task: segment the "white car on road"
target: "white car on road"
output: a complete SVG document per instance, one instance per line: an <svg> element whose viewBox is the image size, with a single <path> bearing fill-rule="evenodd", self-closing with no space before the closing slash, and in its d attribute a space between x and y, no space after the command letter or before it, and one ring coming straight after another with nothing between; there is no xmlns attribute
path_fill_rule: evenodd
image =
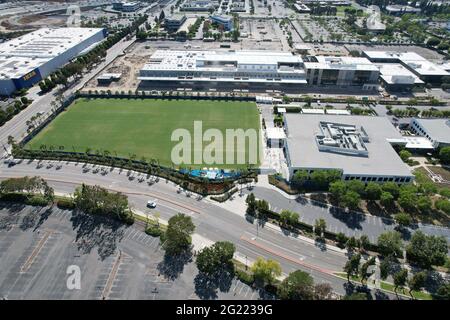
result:
<svg viewBox="0 0 450 320"><path fill-rule="evenodd" d="M150 199L147 203L147 207L152 208L156 208L156 202L151 200Z"/></svg>

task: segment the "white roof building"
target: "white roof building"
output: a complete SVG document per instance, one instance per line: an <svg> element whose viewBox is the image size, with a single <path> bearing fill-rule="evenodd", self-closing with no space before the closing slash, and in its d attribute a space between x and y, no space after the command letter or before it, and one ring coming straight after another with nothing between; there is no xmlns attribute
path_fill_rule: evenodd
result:
<svg viewBox="0 0 450 320"><path fill-rule="evenodd" d="M12 88L11 85L16 88L26 87L29 82L34 79L33 83L37 82L81 53L86 52L105 37L105 31L101 28L43 28L38 30L24 35L4 43L0 44L0 94Z"/></svg>
<svg viewBox="0 0 450 320"><path fill-rule="evenodd" d="M386 117L342 115L336 115L285 113L284 118L285 128L287 136L286 141L286 157L291 177L298 170L305 170L309 171L335 169L342 172L344 180L356 179L365 182L384 182L391 181L399 183L410 182L413 176L407 165L402 161L392 146L392 139L397 140L402 144L406 143L401 134L390 122Z"/></svg>
<svg viewBox="0 0 450 320"><path fill-rule="evenodd" d="M259 51L187 51L165 50L157 50L150 58L149 62L141 69L139 79L145 81L179 81L228 82L282 83L299 84L306 84L305 73L302 58L287 52Z"/></svg>
<svg viewBox="0 0 450 320"><path fill-rule="evenodd" d="M401 64L424 81L428 82L436 82L440 81L441 77L445 76L450 75L442 66L429 61L415 52L403 52L381 51L364 51L363 53L370 61L378 63L399 63Z"/></svg>

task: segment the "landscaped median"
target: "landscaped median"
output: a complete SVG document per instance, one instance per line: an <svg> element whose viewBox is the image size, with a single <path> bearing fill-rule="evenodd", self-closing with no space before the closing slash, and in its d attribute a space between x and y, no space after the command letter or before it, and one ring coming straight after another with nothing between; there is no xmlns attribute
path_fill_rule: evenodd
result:
<svg viewBox="0 0 450 320"><path fill-rule="evenodd" d="M428 293L423 291L413 291L410 293L408 288L400 288L396 289L394 284L384 281L380 281L380 289L387 292L400 295L409 298L413 297L414 299L427 300L432 300L432 296ZM363 284L361 281L361 277L357 276L351 276L350 279L354 282L361 284ZM347 274L342 272L333 273L337 276L344 279L347 279ZM375 287L374 281L373 280L370 286Z"/></svg>

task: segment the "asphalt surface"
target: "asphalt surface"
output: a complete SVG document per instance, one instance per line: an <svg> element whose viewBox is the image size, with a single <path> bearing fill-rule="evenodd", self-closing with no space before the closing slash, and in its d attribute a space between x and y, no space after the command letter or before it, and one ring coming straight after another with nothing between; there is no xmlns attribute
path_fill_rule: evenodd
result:
<svg viewBox="0 0 450 320"><path fill-rule="evenodd" d="M141 230L118 223L112 220L54 208L35 208L27 206L6 206L1 203L0 212L0 297L7 299L90 299L98 300L108 299L228 299L233 300L270 299L271 296L226 275L212 280L199 275L191 255L182 259L167 259L160 248L159 239L147 235ZM80 271L80 289L69 289L66 282L73 273L71 266L77 266Z"/></svg>
<svg viewBox="0 0 450 320"><path fill-rule="evenodd" d="M202 237L211 241L230 241L235 244L239 255L246 258L250 264L258 257L270 258L279 261L285 274L300 269L308 272L314 277L316 282L327 282L331 284L336 292L344 295L348 289L348 284L345 280L335 276L334 272L341 272L347 260L347 255L330 250L325 250L322 246L309 243L297 238L293 235L262 226L257 226L256 222L249 222L239 213L226 210L218 206L211 201L177 193L178 188L172 183L162 180L152 184L153 178L147 178L146 175L130 174L126 171L115 170L109 171L104 175L100 171L94 174L90 164L88 172L84 172L82 163L77 165L64 163L60 169L55 165L48 169L47 162L42 162L42 166L37 166L37 162L25 161L10 168L6 168L4 164L0 165L0 178L4 179L9 177L38 175L47 180L57 193L68 194L73 192L77 186L83 183L100 185L111 190L122 192L128 196L131 208L144 212L152 213L151 209L146 209L146 204L149 199L157 201L157 210L163 219L167 220L176 213L180 212L191 216L196 227L196 233Z"/></svg>
<svg viewBox="0 0 450 320"><path fill-rule="evenodd" d="M396 224L392 219L366 215L362 213L352 212L346 212L343 210L335 207L331 207L319 202L315 202L305 198L298 197L294 200L288 199L275 190L262 187L255 187L252 191L257 198L267 200L274 211L279 212L284 209L292 210L300 214L300 221L314 225L316 219L323 218L327 224L327 230L337 233L342 232L349 236L354 236L358 237L364 234L368 236L371 242L375 243L379 235L382 233L393 230ZM408 228L410 234L419 229L428 235L443 235L450 243L450 231L448 228L431 225L419 224L413 228ZM251 191L245 191L246 194Z"/></svg>

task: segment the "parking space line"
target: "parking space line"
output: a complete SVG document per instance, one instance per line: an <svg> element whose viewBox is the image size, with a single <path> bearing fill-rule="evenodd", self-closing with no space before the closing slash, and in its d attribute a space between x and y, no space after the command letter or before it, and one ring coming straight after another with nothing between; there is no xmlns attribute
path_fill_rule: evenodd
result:
<svg viewBox="0 0 450 320"><path fill-rule="evenodd" d="M37 256L42 249L52 233L52 231L51 230L47 230L44 235L39 241L28 258L25 262L20 269L20 272L23 273L27 271L31 266Z"/></svg>

